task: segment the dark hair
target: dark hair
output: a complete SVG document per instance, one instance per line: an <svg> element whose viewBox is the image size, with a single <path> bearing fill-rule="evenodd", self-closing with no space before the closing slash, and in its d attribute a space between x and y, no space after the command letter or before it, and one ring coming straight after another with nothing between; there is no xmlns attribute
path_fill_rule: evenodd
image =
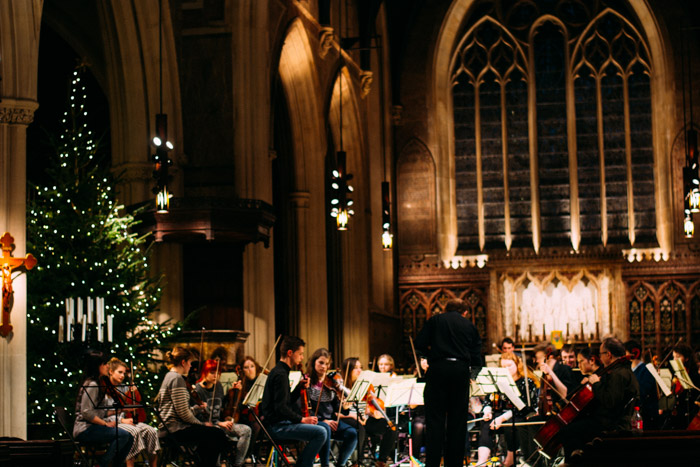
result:
<svg viewBox="0 0 700 467"><path fill-rule="evenodd" d="M613 357L617 358L621 357L625 355L625 347L619 339L612 337L608 337L603 340L601 344Z"/></svg>
<svg viewBox="0 0 700 467"><path fill-rule="evenodd" d="M459 299L453 299L448 301L445 307L444 312L455 312L464 313L468 308L466 304L463 300Z"/></svg>
<svg viewBox="0 0 700 467"><path fill-rule="evenodd" d="M673 351L680 354L684 357L684 365L689 374L694 378L698 371L698 364L696 359L695 354L690 346L682 343L677 345L673 349Z"/></svg>
<svg viewBox="0 0 700 467"><path fill-rule="evenodd" d="M500 344L500 348L502 349L504 344L507 343L514 346L515 345L513 339L509 337L504 337L506 338L503 338Z"/></svg>
<svg viewBox="0 0 700 467"><path fill-rule="evenodd" d="M576 353L575 348L573 344L564 344L560 350L560 354L562 352L572 353Z"/></svg>
<svg viewBox="0 0 700 467"><path fill-rule="evenodd" d="M175 346L171 351L166 352L165 356L168 363L172 366L181 366L182 362L194 358L192 351L190 349L179 346Z"/></svg>
<svg viewBox="0 0 700 467"><path fill-rule="evenodd" d="M293 336L284 337L280 346L280 358L285 358L288 351L296 352L299 348L306 345L304 341L300 338Z"/></svg>
<svg viewBox="0 0 700 467"><path fill-rule="evenodd" d="M331 359L331 355L329 351L325 348L320 348L315 350L307 362L306 371L309 377L311 385L314 385L318 383L319 379L317 374L315 370L315 365L317 360L322 357L326 357L330 363Z"/></svg>
<svg viewBox="0 0 700 467"><path fill-rule="evenodd" d="M106 382L100 372L100 367L108 362L108 358L102 351L89 349L83 356L83 375L84 377L77 395L76 404L79 403L86 386L90 381L96 382L99 388L97 400L93 401L96 407L98 404L99 406L105 395L106 389Z"/></svg>
<svg viewBox="0 0 700 467"><path fill-rule="evenodd" d="M591 346L593 347L584 347L578 350L578 354L582 356L587 360L591 360L598 366L603 366L600 360L600 356L599 347Z"/></svg>
<svg viewBox="0 0 700 467"><path fill-rule="evenodd" d="M357 363L360 359L357 357L349 357L344 360L340 369L343 376L343 381L346 386L350 387L352 383L350 380L350 376Z"/></svg>
<svg viewBox="0 0 700 467"><path fill-rule="evenodd" d="M625 350L631 354L634 360L641 359L642 352L640 343L638 341L631 339L624 343Z"/></svg>
<svg viewBox="0 0 700 467"><path fill-rule="evenodd" d="M549 342L541 342L535 346L533 353L542 352L546 353L546 358L552 357L557 358L559 355L559 351Z"/></svg>

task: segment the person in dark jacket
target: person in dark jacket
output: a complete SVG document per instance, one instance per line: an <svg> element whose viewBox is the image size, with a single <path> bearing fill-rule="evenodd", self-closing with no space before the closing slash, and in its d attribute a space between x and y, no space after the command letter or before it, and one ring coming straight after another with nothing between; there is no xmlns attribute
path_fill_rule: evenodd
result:
<svg viewBox="0 0 700 467"><path fill-rule="evenodd" d="M657 387L656 381L645 365L641 355L641 345L635 340L630 340L624 343L627 354L632 358L631 368L638 382L640 391L640 399L639 404L643 422L644 429L656 429L658 426L659 409Z"/></svg>
<svg viewBox="0 0 700 467"><path fill-rule="evenodd" d="M478 372L482 365L480 336L475 326L466 316L468 309L463 300L451 300L446 304L445 312L431 317L417 336L415 346L418 352L428 357L429 368L427 373L424 394L426 417L426 467L438 467L444 452L444 467L462 467L465 455L465 440L467 428L470 374Z"/></svg>
<svg viewBox="0 0 700 467"><path fill-rule="evenodd" d="M297 369L302 363L304 356L305 341L297 337L289 336L283 339L280 348L280 359L275 367L269 372L265 385L260 409L262 416L262 421L276 441L292 440L307 441L306 445L298 459L297 465L304 467L312 467L315 458L325 444L329 443L328 431L323 427L318 425L318 418L314 416L303 417L299 410L298 400L301 388L308 384L308 380L299 384L290 394L289 374L292 368Z"/></svg>
<svg viewBox="0 0 700 467"><path fill-rule="evenodd" d="M635 404L639 397L639 386L628 359L624 358L625 350L623 345L618 339L610 337L603 340L600 349L600 359L605 368L601 376L594 374L587 378L592 385L593 399L589 404L591 410L589 414L580 416L561 429L560 437L568 460L573 452L581 448L594 437L604 431L629 430L631 422L631 415Z"/></svg>

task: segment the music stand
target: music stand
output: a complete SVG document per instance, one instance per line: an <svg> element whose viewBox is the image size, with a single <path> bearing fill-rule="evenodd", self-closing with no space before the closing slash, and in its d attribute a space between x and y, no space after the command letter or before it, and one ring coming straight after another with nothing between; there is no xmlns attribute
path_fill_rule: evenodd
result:
<svg viewBox="0 0 700 467"><path fill-rule="evenodd" d="M412 426L413 418L411 408L412 405L424 405L423 394L425 383L418 383L416 378L410 378L389 386L386 402L384 406L391 407L407 406L409 414L408 433L408 443L409 449L407 457L397 461L395 455L395 462L392 467L398 466L407 461L411 463L415 462L419 465L424 465L412 456Z"/></svg>
<svg viewBox="0 0 700 467"><path fill-rule="evenodd" d="M667 397L671 395L671 391L667 384L656 369L652 363L647 363L646 367L650 373L654 378L665 396Z"/></svg>

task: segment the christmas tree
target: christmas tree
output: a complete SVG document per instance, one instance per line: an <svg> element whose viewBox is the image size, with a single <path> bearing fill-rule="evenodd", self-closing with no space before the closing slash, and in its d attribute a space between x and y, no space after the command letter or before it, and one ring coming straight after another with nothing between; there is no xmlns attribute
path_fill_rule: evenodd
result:
<svg viewBox="0 0 700 467"><path fill-rule="evenodd" d="M158 306L161 295L160 278L149 274L147 239L134 233L135 217L118 204L114 188L117 181L104 161L98 142L89 129L83 70L79 68L73 72L69 102L62 123L64 128L59 139L54 141L56 153L47 167L48 186L29 186L27 248L38 258L38 265L28 276L28 330L27 334L28 380L28 419L30 423L53 422L53 406L64 406L73 410L79 385L83 378L81 371L82 356L88 348L101 350L133 365L136 374L135 382L145 400L151 400L157 391L160 380L156 374L161 365L153 365L153 352L164 345L180 329L165 323L156 323L150 319ZM104 315L113 315L112 344L104 329L100 341L93 322L83 338L82 329L87 319L75 324L73 339L68 342L65 327L59 339L59 320L66 327L66 298L80 298L87 301L88 297L102 297L104 301Z"/></svg>

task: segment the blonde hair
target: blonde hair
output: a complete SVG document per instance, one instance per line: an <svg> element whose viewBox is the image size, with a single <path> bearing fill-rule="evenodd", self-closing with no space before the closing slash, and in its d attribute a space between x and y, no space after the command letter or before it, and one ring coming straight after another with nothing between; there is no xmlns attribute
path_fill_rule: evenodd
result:
<svg viewBox="0 0 700 467"><path fill-rule="evenodd" d="M115 357L112 357L107 363L109 373L114 371L121 366L125 367L123 368L128 368L126 364L126 363Z"/></svg>
<svg viewBox="0 0 700 467"><path fill-rule="evenodd" d="M392 356L388 354L383 354L378 357L377 361L379 361L384 358L390 364L390 368L389 372L393 372L393 371L395 367L395 362Z"/></svg>

